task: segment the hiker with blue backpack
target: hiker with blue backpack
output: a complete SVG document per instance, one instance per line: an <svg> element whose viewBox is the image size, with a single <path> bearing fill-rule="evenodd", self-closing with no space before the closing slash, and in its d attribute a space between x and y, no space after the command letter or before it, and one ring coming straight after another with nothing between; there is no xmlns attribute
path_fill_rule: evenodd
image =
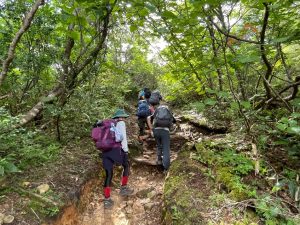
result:
<svg viewBox="0 0 300 225"><path fill-rule="evenodd" d="M145 101L149 102L149 98L151 97L151 92L149 88L144 88L139 92L138 96L138 100L147 100Z"/></svg>
<svg viewBox="0 0 300 225"><path fill-rule="evenodd" d="M172 113L166 105L163 105L159 106L155 106L155 110L153 114L147 118L147 123L150 129L151 131L152 129L151 135L155 137L157 148L157 162L156 160L157 165L162 166L164 172L167 172L169 168L170 164L170 129L174 122L175 123L176 123L176 119L174 117Z"/></svg>
<svg viewBox="0 0 300 225"><path fill-rule="evenodd" d="M145 131L147 122L147 118L150 114L151 116L151 106L149 102L149 99L151 95L151 91L147 88L144 88L139 94L139 98L136 116L138 117L139 135L139 140L142 145L146 132L145 134Z"/></svg>
<svg viewBox="0 0 300 225"><path fill-rule="evenodd" d="M113 165L122 165L123 171L121 181L121 185L119 194L122 196L129 196L135 191L127 185L128 181L129 172L128 149L128 145L126 131L126 126L124 120L126 118L129 116L123 109L118 109L115 113L112 119L107 119L96 123L92 131L92 137L96 145L96 147L102 151L102 158L103 166L105 171L104 190L104 208L107 209L112 207L114 203L110 196L111 190L111 184L113 176Z"/></svg>

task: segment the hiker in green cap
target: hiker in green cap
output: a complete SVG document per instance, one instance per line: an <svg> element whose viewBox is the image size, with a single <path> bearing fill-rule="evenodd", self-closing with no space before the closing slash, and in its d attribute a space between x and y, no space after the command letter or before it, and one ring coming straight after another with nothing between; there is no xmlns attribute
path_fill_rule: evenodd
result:
<svg viewBox="0 0 300 225"><path fill-rule="evenodd" d="M126 126L124 120L126 118L129 116L123 109L118 109L115 113L112 118L116 123L115 130L116 135L116 139L120 136L122 141L120 142L119 146L112 146L112 148L107 151L104 151L102 155L103 165L106 174L105 178L104 187L104 197L105 195L104 204L105 209L113 207L113 201L110 197L111 189L111 183L113 175L113 165L122 165L123 171L121 182L120 193L118 193L122 196L129 196L135 191L127 186L129 172L128 149L128 145L126 131Z"/></svg>

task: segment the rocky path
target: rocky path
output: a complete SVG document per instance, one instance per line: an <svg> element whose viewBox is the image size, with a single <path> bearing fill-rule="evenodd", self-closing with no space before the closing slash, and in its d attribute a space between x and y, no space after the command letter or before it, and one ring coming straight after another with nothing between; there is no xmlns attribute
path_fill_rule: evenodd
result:
<svg viewBox="0 0 300 225"><path fill-rule="evenodd" d="M93 194L92 200L86 208L79 218L78 224L85 225L98 225L102 224L109 225L127 225L131 224L148 225L157 225L161 224L161 216L163 207L162 202L163 190L165 178L168 174L163 174L160 168L156 166L156 150L154 138L148 138L143 145L143 153L139 156L135 157L131 159L131 171L129 185L134 188L135 191L133 195L129 197L123 197L119 196L118 178L121 173L121 168L117 171L114 179L115 183L112 189L112 198L115 203L113 208L109 210L103 208L103 197L101 188L97 189ZM186 141L182 136L177 134L171 136L172 141L171 146L171 161L176 158L177 152Z"/></svg>
<svg viewBox="0 0 300 225"><path fill-rule="evenodd" d="M156 165L156 146L154 138L147 138L142 146L139 146L140 154L130 159L131 165L129 181L129 185L135 190L133 195L128 197L123 197L119 196L119 184L122 171L122 167L115 167L111 197L114 201L114 205L112 209L104 209L103 202L103 192L102 188L103 176L95 181L91 181L92 185L87 185L87 189L81 198L84 204L75 205L66 210L61 219L53 223L56 225L73 225L77 224L84 225L137 225L157 225L162 224L163 200L163 193L164 185L167 174L163 174L161 168ZM176 159L178 152L181 148L188 140L192 140L190 135L191 127L187 123L183 123L176 129L176 133L171 134L171 162Z"/></svg>
<svg viewBox="0 0 300 225"><path fill-rule="evenodd" d="M113 188L112 197L115 203L113 208L109 210L104 209L102 199L103 201L102 193L94 193L93 200L89 205L79 220L79 224L86 225L96 225L103 224L107 225L114 224L122 225L133 224L160 224L160 214L162 202L162 198L164 179L164 175L155 168L152 168L133 165L132 170L130 184L135 190L134 196L126 197L122 197L118 195L119 188Z"/></svg>

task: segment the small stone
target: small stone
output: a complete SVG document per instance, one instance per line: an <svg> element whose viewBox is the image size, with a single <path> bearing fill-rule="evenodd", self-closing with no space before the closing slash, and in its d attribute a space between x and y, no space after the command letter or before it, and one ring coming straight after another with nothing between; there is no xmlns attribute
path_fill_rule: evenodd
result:
<svg viewBox="0 0 300 225"><path fill-rule="evenodd" d="M8 215L4 217L3 222L5 224L9 224L13 222L14 221L14 217L12 215Z"/></svg>
<svg viewBox="0 0 300 225"><path fill-rule="evenodd" d="M0 213L0 225L3 224L3 223L5 216L4 214Z"/></svg>
<svg viewBox="0 0 300 225"><path fill-rule="evenodd" d="M144 199L143 199L139 202L144 205L152 201L148 198Z"/></svg>
<svg viewBox="0 0 300 225"><path fill-rule="evenodd" d="M137 200L133 206L133 210L137 216L138 213L139 214L144 214L144 208L140 202L138 201Z"/></svg>
<svg viewBox="0 0 300 225"><path fill-rule="evenodd" d="M147 197L151 199L152 198L156 195L156 191L154 190L150 192L147 194Z"/></svg>
<svg viewBox="0 0 300 225"><path fill-rule="evenodd" d="M151 210L155 204L151 202L147 203L144 205L145 210Z"/></svg>
<svg viewBox="0 0 300 225"><path fill-rule="evenodd" d="M190 172L189 175L191 176L195 176L197 174L193 172Z"/></svg>
<svg viewBox="0 0 300 225"><path fill-rule="evenodd" d="M39 193L39 194L43 194L47 192L50 188L48 184L43 184L39 186L38 185L37 189Z"/></svg>
<svg viewBox="0 0 300 225"><path fill-rule="evenodd" d="M25 182L27 181L23 182L22 184L24 187L28 187L30 184L30 182Z"/></svg>
<svg viewBox="0 0 300 225"><path fill-rule="evenodd" d="M127 205L130 206L132 206L134 202L132 200L128 200L130 201L127 201Z"/></svg>
<svg viewBox="0 0 300 225"><path fill-rule="evenodd" d="M126 211L127 214L132 214L133 212L132 208L127 208Z"/></svg>
<svg viewBox="0 0 300 225"><path fill-rule="evenodd" d="M136 193L136 196L139 198L143 198L147 197L148 193L149 193L154 190L154 187L149 187L149 188L141 190Z"/></svg>
<svg viewBox="0 0 300 225"><path fill-rule="evenodd" d="M120 202L120 208L122 208L122 209L126 207L126 202L122 202L121 204Z"/></svg>

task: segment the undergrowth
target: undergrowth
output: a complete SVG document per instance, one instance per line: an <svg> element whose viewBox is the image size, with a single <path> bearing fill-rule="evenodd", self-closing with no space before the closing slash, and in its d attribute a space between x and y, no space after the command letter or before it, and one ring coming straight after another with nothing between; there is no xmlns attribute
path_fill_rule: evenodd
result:
<svg viewBox="0 0 300 225"><path fill-rule="evenodd" d="M277 174L274 179L272 169L265 161L261 160L261 173L255 177L254 172L254 166L255 162L247 152L237 152L234 147L229 147L228 143L221 143L221 141L206 141L196 144L196 151L192 156L193 159L198 161L210 168L209 177L213 179L220 184L224 185L223 189L225 196L222 197L223 201L217 198L219 207L224 203L226 198L236 201L238 205L245 201L249 202L247 207L252 208L254 207L257 214L265 224L273 225L274 224L299 224L299 216L291 211L291 207L299 213L299 202L295 201L294 197L299 184L296 180L297 176L297 172L289 170L283 171L281 175ZM260 181L265 179L265 183Z"/></svg>

